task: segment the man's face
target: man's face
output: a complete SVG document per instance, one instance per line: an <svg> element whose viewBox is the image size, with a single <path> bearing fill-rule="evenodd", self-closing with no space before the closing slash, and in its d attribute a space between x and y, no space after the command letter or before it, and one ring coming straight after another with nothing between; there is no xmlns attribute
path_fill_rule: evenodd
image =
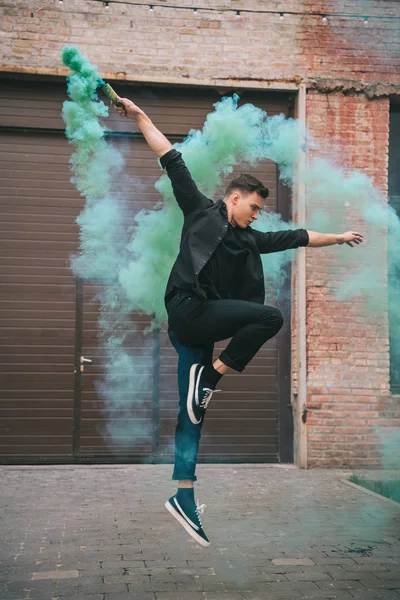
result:
<svg viewBox="0 0 400 600"><path fill-rule="evenodd" d="M231 200L233 225L245 228L252 224L257 218L264 205L264 199L256 192L244 192L237 190L232 192Z"/></svg>

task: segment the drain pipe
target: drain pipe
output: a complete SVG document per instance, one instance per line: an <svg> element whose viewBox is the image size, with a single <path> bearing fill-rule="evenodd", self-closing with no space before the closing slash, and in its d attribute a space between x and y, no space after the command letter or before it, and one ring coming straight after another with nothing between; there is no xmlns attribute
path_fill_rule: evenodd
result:
<svg viewBox="0 0 400 600"><path fill-rule="evenodd" d="M294 463L301 468L307 469L307 372L306 339L306 249L302 247L297 250L296 279L297 335L297 377L298 385L297 394L293 395L294 404L293 409L294 418L295 444ZM295 191L297 225L300 229L305 226L306 212L306 187L305 182L298 182ZM300 136L304 140L305 134L306 112L306 84L302 83L298 88L296 117L300 120L301 126ZM306 155L302 152L297 167L298 171L304 173L306 166Z"/></svg>

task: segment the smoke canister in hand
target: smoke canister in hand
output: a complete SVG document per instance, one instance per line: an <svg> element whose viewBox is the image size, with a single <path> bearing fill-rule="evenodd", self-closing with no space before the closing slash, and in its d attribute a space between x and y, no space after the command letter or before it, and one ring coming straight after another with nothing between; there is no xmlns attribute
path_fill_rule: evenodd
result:
<svg viewBox="0 0 400 600"><path fill-rule="evenodd" d="M116 92L115 91L110 85L100 78L99 79L99 85L102 89L104 92L115 106L125 108L123 104L122 103L118 101L118 97Z"/></svg>

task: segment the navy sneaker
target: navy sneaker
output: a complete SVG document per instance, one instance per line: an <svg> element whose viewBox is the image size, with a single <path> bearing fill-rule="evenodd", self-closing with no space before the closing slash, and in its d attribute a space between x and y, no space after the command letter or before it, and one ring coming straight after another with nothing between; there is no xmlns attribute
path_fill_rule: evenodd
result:
<svg viewBox="0 0 400 600"><path fill-rule="evenodd" d="M209 547L210 543L203 529L199 513L203 512L206 505L199 505L197 498L196 501L196 505L192 500L184 502L178 502L177 495L174 495L164 504L167 509L196 541L201 545L205 547Z"/></svg>
<svg viewBox="0 0 400 600"><path fill-rule="evenodd" d="M187 411L190 419L193 424L200 424L203 418L208 405L214 392L222 391L220 390L216 390L212 387L205 384L203 380L202 373L204 369L204 365L197 363L191 366L189 377L189 381L187 401Z"/></svg>

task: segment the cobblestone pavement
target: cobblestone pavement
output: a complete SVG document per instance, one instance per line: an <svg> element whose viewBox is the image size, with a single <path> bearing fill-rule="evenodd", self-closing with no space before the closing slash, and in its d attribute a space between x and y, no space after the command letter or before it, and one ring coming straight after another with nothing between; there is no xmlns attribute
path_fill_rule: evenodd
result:
<svg viewBox="0 0 400 600"><path fill-rule="evenodd" d="M175 482L171 482L172 465L121 465L109 466L0 467L1 485L0 523L1 563L0 600L34 599L95 600L258 600L281 599L400 600L400 505L383 500L342 482L351 472L319 469L303 471L289 465L199 465L197 471L196 497L207 506L201 520L212 545L208 548L200 547L167 512L163 504L175 491Z"/></svg>

